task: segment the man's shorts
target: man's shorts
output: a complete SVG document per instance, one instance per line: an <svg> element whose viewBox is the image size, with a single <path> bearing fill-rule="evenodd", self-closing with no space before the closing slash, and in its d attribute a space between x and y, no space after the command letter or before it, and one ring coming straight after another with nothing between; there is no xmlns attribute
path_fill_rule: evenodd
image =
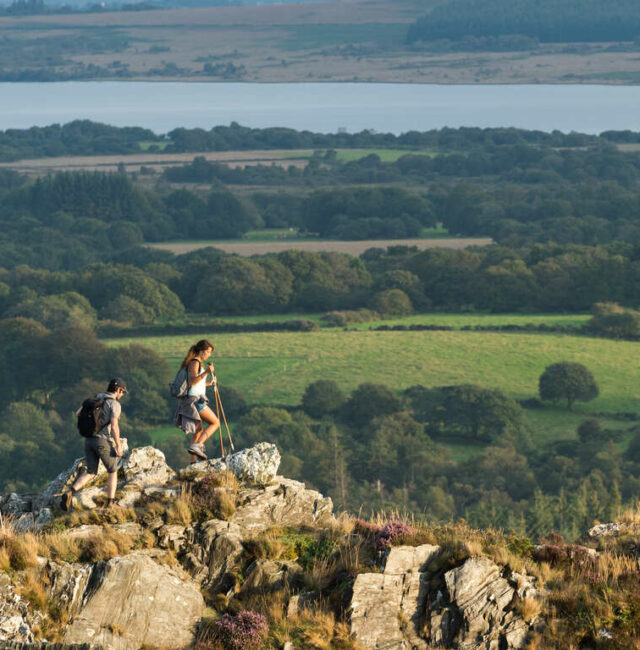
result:
<svg viewBox="0 0 640 650"><path fill-rule="evenodd" d="M114 449L109 440L103 437L90 437L85 439L85 454L87 470L88 474L97 474L100 460L102 461L108 473L113 473L117 471L118 467L118 458Z"/></svg>

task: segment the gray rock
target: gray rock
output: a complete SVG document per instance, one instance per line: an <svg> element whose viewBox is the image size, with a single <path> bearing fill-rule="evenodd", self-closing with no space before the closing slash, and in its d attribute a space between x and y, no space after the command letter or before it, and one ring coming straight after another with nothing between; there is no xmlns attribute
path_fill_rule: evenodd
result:
<svg viewBox="0 0 640 650"><path fill-rule="evenodd" d="M199 590L181 571L159 565L143 553L137 553L96 564L84 598L84 604L67 628L64 639L64 643L82 643L88 641L115 650L133 650L145 646L158 646L164 648L184 648L193 642L195 625L202 615L205 605Z"/></svg>
<svg viewBox="0 0 640 650"><path fill-rule="evenodd" d="M36 530L35 516L33 512L28 512L20 515L13 522L13 528L16 533L23 533L32 532Z"/></svg>
<svg viewBox="0 0 640 650"><path fill-rule="evenodd" d="M256 560L247 568L245 581L242 583L241 592L246 593L256 590L265 591L276 591L288 588L293 584L301 580L304 572L301 566L295 562L290 561L286 562L275 562L271 560L266 559L262 560Z"/></svg>
<svg viewBox="0 0 640 650"><path fill-rule="evenodd" d="M426 544L415 547L409 546L397 546L390 549L386 559L384 573L389 575L402 574L414 571L424 571L424 567L427 562L439 552L440 547Z"/></svg>
<svg viewBox="0 0 640 650"><path fill-rule="evenodd" d="M482 648L499 648L510 649L523 647L529 626L515 613L511 606L517 591L501 574L501 569L487 557L468 558L463 565L445 573L445 580L451 606L442 616L441 632L445 645L454 645L462 650L474 650Z"/></svg>
<svg viewBox="0 0 640 650"><path fill-rule="evenodd" d="M417 547L401 546L391 548L387 557L383 574L360 574L354 583L351 607L351 631L358 643L365 647L378 649L427 648L426 640L420 636L423 627L428 589L428 576L423 570L426 563L439 551L439 547L426 544Z"/></svg>
<svg viewBox="0 0 640 650"><path fill-rule="evenodd" d="M49 484L45 490L34 499L32 508L35 512L46 507L53 507L59 505L59 496L71 486L77 476L86 466L84 458L78 458L69 469L63 471ZM118 465L121 467L125 460L128 453L128 443L126 438L121 438L121 442L123 451L123 457L119 459ZM106 470L101 462L96 477L106 474ZM83 439L79 437L79 444Z"/></svg>
<svg viewBox="0 0 640 650"><path fill-rule="evenodd" d="M106 503L107 497L105 486L93 486L89 485L76 493L73 497L72 502L73 508L86 510L98 508Z"/></svg>
<svg viewBox="0 0 640 650"><path fill-rule="evenodd" d="M58 563L48 559L43 569L47 577L49 597L72 616L76 614L82 603L82 598L92 572L92 565L86 564L80 564Z"/></svg>
<svg viewBox="0 0 640 650"><path fill-rule="evenodd" d="M227 456L223 459L211 459L199 462L182 469L178 473L179 478L183 480L196 480L209 474L227 470L231 471L240 481L248 485L265 486L275 479L280 462L280 455L276 446L269 443L263 442L257 444L253 447L239 451Z"/></svg>
<svg viewBox="0 0 640 650"><path fill-rule="evenodd" d="M275 444L261 442L251 448L232 454L226 458L227 467L239 480L249 485L266 486L275 479L281 460L280 454Z"/></svg>
<svg viewBox="0 0 640 650"><path fill-rule="evenodd" d="M333 505L330 498L322 496L319 492L307 489L303 483L277 476L277 482L261 490L251 489L241 490L238 496L241 505L237 508L232 521L245 531L256 532L274 526L320 525L327 524L333 519L332 511Z"/></svg>
<svg viewBox="0 0 640 650"><path fill-rule="evenodd" d="M178 470L177 475L180 480L190 480L194 481L202 478L210 474L224 471L228 468L223 459L209 459L209 460L197 462L189 465L186 467Z"/></svg>
<svg viewBox="0 0 640 650"><path fill-rule="evenodd" d="M640 531L640 527L636 524L612 522L612 523L599 524L591 528L587 533L587 537L591 539L598 539L607 536L616 536L632 532L637 533Z"/></svg>
<svg viewBox="0 0 640 650"><path fill-rule="evenodd" d="M4 515L9 515L16 516L31 511L32 503L30 497L22 496L12 492L9 494L4 496L0 502L0 512Z"/></svg>
<svg viewBox="0 0 640 650"><path fill-rule="evenodd" d="M159 528L156 532L158 539L158 544L161 548L170 549L176 552L180 552L184 547L187 541L185 532L186 528L183 526L175 524L166 524Z"/></svg>
<svg viewBox="0 0 640 650"><path fill-rule="evenodd" d="M29 643L34 640L33 635L29 626L21 615L15 615L13 616L0 616L0 641L15 641Z"/></svg>
<svg viewBox="0 0 640 650"><path fill-rule="evenodd" d="M145 487L142 491L142 494L146 497L160 497L169 500L177 499L181 493L181 486L172 486L168 487L164 486L153 485Z"/></svg>
<svg viewBox="0 0 640 650"><path fill-rule="evenodd" d="M198 582L203 582L211 591L217 591L222 588L225 579L232 570L244 551L242 543L242 531L237 524L218 520L210 520L196 528L192 528L187 532L191 552L187 557L185 563L192 575Z"/></svg>
<svg viewBox="0 0 640 650"><path fill-rule="evenodd" d="M120 497L117 502L119 505L125 508L133 508L138 500L140 499L142 493L138 487L134 484L125 486Z"/></svg>
<svg viewBox="0 0 640 650"><path fill-rule="evenodd" d="M129 485L134 483L141 489L148 486L163 486L170 480L175 477L175 472L167 464L164 454L159 450L150 446L133 449L131 453L124 464L125 485Z"/></svg>

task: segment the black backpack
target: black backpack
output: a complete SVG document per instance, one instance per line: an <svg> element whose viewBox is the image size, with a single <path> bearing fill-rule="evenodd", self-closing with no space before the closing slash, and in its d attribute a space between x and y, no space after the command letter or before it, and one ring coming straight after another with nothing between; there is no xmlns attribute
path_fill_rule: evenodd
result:
<svg viewBox="0 0 640 650"><path fill-rule="evenodd" d="M77 417L77 425L80 435L84 437L93 437L101 428L101 420L102 408L106 398L101 398L95 397L87 399L83 402Z"/></svg>

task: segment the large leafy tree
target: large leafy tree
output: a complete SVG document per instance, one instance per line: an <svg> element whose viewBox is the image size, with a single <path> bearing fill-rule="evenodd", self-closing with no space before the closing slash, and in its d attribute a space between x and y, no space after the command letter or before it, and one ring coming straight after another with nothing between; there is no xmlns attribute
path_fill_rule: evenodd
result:
<svg viewBox="0 0 640 650"><path fill-rule="evenodd" d="M563 361L559 363L552 364L547 367L539 379L539 392L541 399L555 401L566 398L568 410L571 410L575 401L589 401L595 399L599 393L599 389L591 372L583 364Z"/></svg>

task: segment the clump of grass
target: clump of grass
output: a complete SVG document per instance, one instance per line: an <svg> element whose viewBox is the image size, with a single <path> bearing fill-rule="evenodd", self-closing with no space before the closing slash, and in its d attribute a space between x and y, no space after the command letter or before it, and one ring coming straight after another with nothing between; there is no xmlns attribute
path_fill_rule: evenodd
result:
<svg viewBox="0 0 640 650"><path fill-rule="evenodd" d="M0 557L0 564L6 570L12 569L17 571L21 571L36 566L37 562L38 548L38 541L32 533L16 534L11 527L5 527L0 532L0 549L3 553Z"/></svg>
<svg viewBox="0 0 640 650"><path fill-rule="evenodd" d="M210 474L194 485L191 500L193 509L198 519L216 518L226 520L231 519L236 509L236 498L239 485L236 478L231 472L226 471Z"/></svg>
<svg viewBox="0 0 640 650"><path fill-rule="evenodd" d="M183 493L180 497L173 502L166 511L166 519L167 523L180 524L187 527L193 520L193 514L190 495Z"/></svg>
<svg viewBox="0 0 640 650"><path fill-rule="evenodd" d="M107 560L117 556L129 553L132 549L135 542L130 536L115 531L108 526L105 526L102 532L97 534L88 536L80 541L80 551L79 560L85 562L97 562Z"/></svg>
<svg viewBox="0 0 640 650"><path fill-rule="evenodd" d="M43 611L47 605L47 597L46 586L40 573L36 569L32 569L26 572L22 582L18 589L20 595L38 610Z"/></svg>

